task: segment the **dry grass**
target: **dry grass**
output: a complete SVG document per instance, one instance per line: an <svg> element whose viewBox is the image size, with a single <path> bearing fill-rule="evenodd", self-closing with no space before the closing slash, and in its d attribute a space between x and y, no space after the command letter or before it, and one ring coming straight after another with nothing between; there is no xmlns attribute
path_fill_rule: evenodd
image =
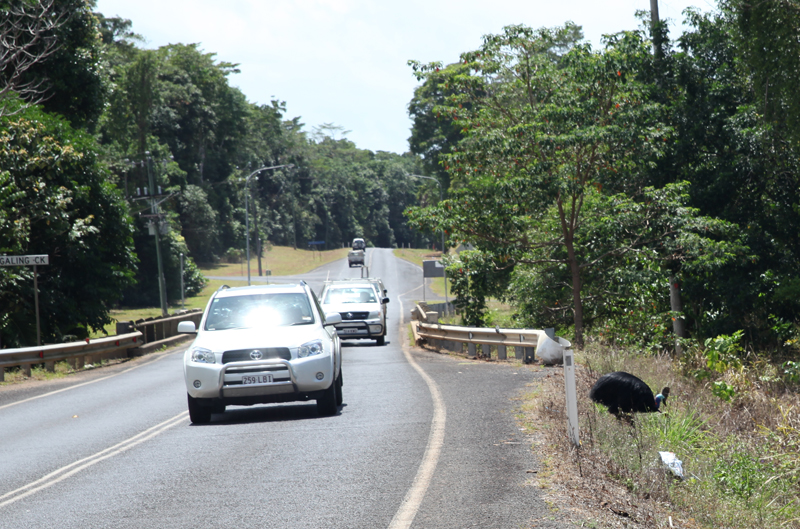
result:
<svg viewBox="0 0 800 529"><path fill-rule="evenodd" d="M272 246L263 253L262 264L262 271L269 270L273 276L294 275L306 273L322 265L347 257L348 249L344 248L324 251L312 251L279 246ZM244 262L238 263L222 263L210 265L199 265L204 275L209 276L216 276L247 277L247 268ZM258 264L254 254L251 254L250 267L250 277L258 277Z"/></svg>
<svg viewBox="0 0 800 529"><path fill-rule="evenodd" d="M562 369L554 368L519 419L529 425L535 425L539 434L536 449L541 452L547 469L538 479L549 497L575 525L583 527L664 527L733 528L800 527L800 488L798 482L800 463L800 403L795 392L770 376L763 362L720 375L737 391L730 403L713 394L711 379L697 380L698 360L690 355L682 364L665 357L645 357L592 345L578 355L577 383L582 446L577 450L567 441ZM631 422L617 419L587 399L590 387L601 374L621 369L636 374L654 389L669 385L672 390L666 414L637 414ZM672 451L682 460L687 479L677 480L662 465L657 451Z"/></svg>
<svg viewBox="0 0 800 529"><path fill-rule="evenodd" d="M71 375L81 370L77 370L71 366L67 361L55 362L54 371L47 371L43 364L32 366L30 377L26 376L21 368L8 368L4 375L4 380L0 383L0 387L5 386L18 384L28 381L44 381L58 379ZM103 360L96 364L86 364L82 370L88 370L119 363L127 361L127 359L115 359L113 360Z"/></svg>

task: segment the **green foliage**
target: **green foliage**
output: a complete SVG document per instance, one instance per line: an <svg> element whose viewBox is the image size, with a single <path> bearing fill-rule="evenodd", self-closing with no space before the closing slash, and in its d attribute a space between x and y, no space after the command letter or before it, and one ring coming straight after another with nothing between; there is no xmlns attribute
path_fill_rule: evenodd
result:
<svg viewBox="0 0 800 529"><path fill-rule="evenodd" d="M648 46L639 34L624 33L609 38L606 49L595 53L586 45L573 45L563 55L552 52L571 27L534 30L521 26L510 26L502 34L487 36L481 50L462 54L463 69L448 71L445 82L452 94L433 110L460 124L462 140L443 160L452 180L449 200L438 206L408 211L412 225L424 230L445 229L453 241L471 243L496 270L513 270L513 278L503 296L520 309L521 320L532 325L575 325L575 342L580 345L584 325L604 320L615 330L644 324L631 318L631 308L648 306L648 328L658 330L660 338L645 330L639 341L653 342L656 349L667 347L665 311L653 286L663 282L664 267L709 272L744 254L733 225L700 215L698 210L687 207L689 182L669 184L660 188L645 186L644 174L655 166L672 139L672 130L656 97L658 86L646 81L653 68ZM438 65L415 65L418 75L428 82L442 84ZM489 289L500 290L505 286L499 278Z"/></svg>
<svg viewBox="0 0 800 529"><path fill-rule="evenodd" d="M652 415L650 425L656 427L664 448L674 452L681 452L685 450L702 448L710 443L713 438L709 431L709 426L697 410L680 407L670 411L664 416Z"/></svg>
<svg viewBox="0 0 800 529"><path fill-rule="evenodd" d="M728 402L732 400L736 393L735 389L730 385L723 381L716 381L711 384L712 393L719 398L724 401Z"/></svg>
<svg viewBox="0 0 800 529"><path fill-rule="evenodd" d="M484 326L487 306L487 297L501 297L503 288L498 287L498 281L501 285L508 278L508 273L503 271L497 271L491 257L479 251L473 250L463 252L456 258L445 257L444 261L447 271L447 275L451 288L450 292L454 297L454 304L461 313L464 325L478 327Z"/></svg>
<svg viewBox="0 0 800 529"><path fill-rule="evenodd" d="M716 486L726 495L732 495L745 500L750 499L768 479L770 475L771 468L748 454L739 452L734 452L731 457L718 461L715 466L713 474Z"/></svg>
<svg viewBox="0 0 800 529"><path fill-rule="evenodd" d="M123 289L132 283L136 262L132 241L132 225L124 202L98 159L97 148L93 138L70 127L64 120L52 116L35 107L31 107L0 119L0 199L7 201L0 217L0 252L11 255L30 254L49 254L50 266L38 267L39 301L43 341L58 341L65 333L85 337L90 329L101 329L109 320L108 309L120 299ZM0 274L0 300L4 308L0 317L0 335L4 346L34 344L36 340L32 268L3 268Z"/></svg>
<svg viewBox="0 0 800 529"><path fill-rule="evenodd" d="M107 92L107 88L100 64L100 33L98 20L91 11L92 3L82 0L56 0L52 17L63 17L63 23L50 32L38 36L39 48L28 51L32 53L42 52L48 39L54 39L57 43L54 51L35 64L23 74L23 83L40 84L45 96L41 103L46 111L57 113L68 119L73 127L93 129L103 109Z"/></svg>
<svg viewBox="0 0 800 529"><path fill-rule="evenodd" d="M800 382L800 362L796 361L785 361L782 365L783 372L784 376L787 381L792 383L796 383Z"/></svg>
<svg viewBox="0 0 800 529"><path fill-rule="evenodd" d="M197 260L201 262L213 262L215 257L213 250L219 243L219 233L217 227L217 213L208 203L207 194L199 186L187 185L178 199L182 231L189 253Z"/></svg>
<svg viewBox="0 0 800 529"><path fill-rule="evenodd" d="M730 369L735 369L741 366L740 356L744 352L740 343L743 336L743 331L739 330L731 335L720 335L716 337L706 339L704 343L705 347L703 352L707 360L707 367L710 369L719 373L724 373Z"/></svg>

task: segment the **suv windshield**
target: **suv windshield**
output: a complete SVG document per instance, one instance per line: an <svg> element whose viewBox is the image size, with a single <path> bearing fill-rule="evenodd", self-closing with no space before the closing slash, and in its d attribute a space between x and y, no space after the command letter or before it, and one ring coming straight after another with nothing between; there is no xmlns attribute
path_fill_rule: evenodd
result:
<svg viewBox="0 0 800 529"><path fill-rule="evenodd" d="M215 298L209 311L204 330L219 330L237 328L248 328L270 326L284 326L313 323L314 319L307 296L300 293L282 293L278 294L253 294Z"/></svg>
<svg viewBox="0 0 800 529"><path fill-rule="evenodd" d="M338 304L361 303L377 303L374 289L370 286L329 288L325 293L323 304Z"/></svg>

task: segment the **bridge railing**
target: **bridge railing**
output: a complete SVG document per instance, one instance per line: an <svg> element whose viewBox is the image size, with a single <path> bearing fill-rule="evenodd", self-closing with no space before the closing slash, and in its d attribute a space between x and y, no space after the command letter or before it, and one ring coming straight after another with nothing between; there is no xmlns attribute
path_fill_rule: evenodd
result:
<svg viewBox="0 0 800 529"><path fill-rule="evenodd" d="M6 368L20 367L25 375L31 377L31 367L43 363L48 371L54 371L56 362L67 360L74 369L82 369L87 364L92 364L104 360L135 357L190 339L191 335L177 333L178 323L182 321L193 321L198 325L203 314L199 308L181 314L167 317L117 323L117 335L59 344L46 345L35 347L0 349L0 381L4 380Z"/></svg>

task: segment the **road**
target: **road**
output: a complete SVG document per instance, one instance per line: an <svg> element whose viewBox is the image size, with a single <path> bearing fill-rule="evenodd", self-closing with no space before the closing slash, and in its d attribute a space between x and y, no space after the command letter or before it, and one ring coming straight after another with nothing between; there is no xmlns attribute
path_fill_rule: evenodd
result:
<svg viewBox="0 0 800 529"><path fill-rule="evenodd" d="M182 370L182 348L52 382L0 388L0 528L215 528L219 527L350 528L481 528L564 527L528 481L538 466L527 435L515 421L516 399L540 374L527 366L473 361L433 353L409 346L407 320L413 301L421 298L421 270L384 249L369 249L366 257L372 276L382 277L389 291L389 333L385 347L363 341L343 342L344 405L334 417L319 417L314 402L251 407L231 407L207 425L189 424ZM302 276L317 292L326 278L359 277L360 269L349 269L343 259Z"/></svg>

